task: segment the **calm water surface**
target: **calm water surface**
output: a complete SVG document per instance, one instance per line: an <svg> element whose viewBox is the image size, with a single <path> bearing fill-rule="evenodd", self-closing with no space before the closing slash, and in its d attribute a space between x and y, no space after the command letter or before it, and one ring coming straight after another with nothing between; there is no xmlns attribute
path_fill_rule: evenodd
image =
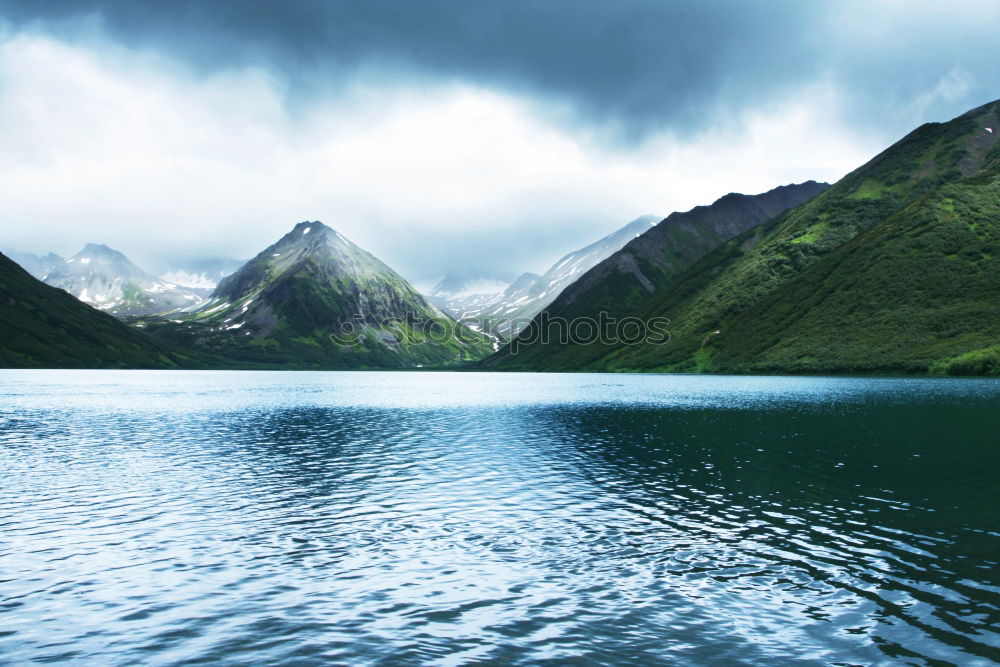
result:
<svg viewBox="0 0 1000 667"><path fill-rule="evenodd" d="M1000 382L984 380L853 379L514 374L0 371L0 661L94 664L666 664L670 665L993 664L1000 655Z"/></svg>

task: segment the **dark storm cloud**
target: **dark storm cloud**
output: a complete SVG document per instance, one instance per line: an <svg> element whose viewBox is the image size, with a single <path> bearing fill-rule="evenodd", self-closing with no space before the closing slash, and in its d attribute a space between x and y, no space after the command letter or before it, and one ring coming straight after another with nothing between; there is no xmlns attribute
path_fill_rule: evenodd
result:
<svg viewBox="0 0 1000 667"><path fill-rule="evenodd" d="M320 93L358 66L381 67L401 75L455 78L567 99L580 118L628 128L696 124L717 104L746 104L800 80L815 64L815 56L801 38L814 13L808 2L776 1L757 3L706 1L695 2L543 0L472 2L465 0L361 0L316 2L255 0L209 2L185 0L143 3L130 0L100 2L52 0L44 2L8 0L0 3L0 11L17 26L33 25L70 38L83 19L96 19L108 36L129 46L162 50L202 71L242 64L265 64L297 89Z"/></svg>
<svg viewBox="0 0 1000 667"><path fill-rule="evenodd" d="M359 68L409 80L452 78L568 101L577 119L602 125L618 136L641 136L648 130L697 128L730 110L750 107L822 77L850 90L849 104L858 122L873 124L881 131L899 131L909 104L920 103L923 115L950 115L974 98L981 103L996 96L1000 81L1000 50L989 25L996 14L987 2L858 2L823 3L794 0L733 1L605 0L258 0L142 2L138 0L0 0L0 16L17 28L34 27L70 40L96 25L103 34L130 47L163 51L201 73L239 65L265 66L292 89L291 104L308 104L309 94L330 94ZM956 68L967 78L968 96L948 107L948 100L918 99Z"/></svg>

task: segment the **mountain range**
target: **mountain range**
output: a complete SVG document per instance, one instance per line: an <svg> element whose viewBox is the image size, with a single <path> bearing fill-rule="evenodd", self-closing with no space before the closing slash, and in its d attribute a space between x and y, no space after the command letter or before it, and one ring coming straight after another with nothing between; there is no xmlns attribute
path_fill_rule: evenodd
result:
<svg viewBox="0 0 1000 667"><path fill-rule="evenodd" d="M812 199L744 232L710 251L627 312L641 321L670 320L670 341L627 343L606 341L589 344L545 345L530 340L534 329L487 361L490 367L539 370L622 370L745 373L1000 373L1000 271L996 258L1000 248L1000 148L997 144L1000 102L989 103L948 122L923 125ZM596 298L583 306L599 306Z"/></svg>
<svg viewBox="0 0 1000 667"><path fill-rule="evenodd" d="M537 314L548 307L575 280L630 241L645 234L659 219L654 216L648 215L637 218L623 227L584 247L563 256L543 274L523 273L505 288L487 292L470 290L467 283L444 279L434 288L428 299L457 320L474 322L477 328L506 340L520 331Z"/></svg>
<svg viewBox="0 0 1000 667"><path fill-rule="evenodd" d="M10 252L7 257L18 264L32 275L40 280L44 280L50 271L57 266L63 264L66 260L54 253L50 252L45 255L36 255L29 253Z"/></svg>
<svg viewBox="0 0 1000 667"><path fill-rule="evenodd" d="M87 244L84 249L67 260L52 252L46 255L12 252L8 256L35 277L53 286L64 289L86 303L117 316L125 316L158 313L167 314L177 311L191 310L203 303L219 281L239 268L244 262L227 258L188 259L173 263L155 275L138 267L125 255L102 244Z"/></svg>
<svg viewBox="0 0 1000 667"><path fill-rule="evenodd" d="M585 273L562 293L547 310L551 316L567 318L584 317L597 317L601 311L616 317L626 316L669 285L671 280L709 251L746 230L806 201L829 187L826 183L808 182L782 186L757 195L729 193L710 205L698 206L686 212L675 212L629 242Z"/></svg>
<svg viewBox="0 0 1000 667"><path fill-rule="evenodd" d="M506 287L480 292L450 280L440 283L429 301L389 267L321 222L302 222L247 263L219 260L174 265L173 280L152 276L107 246L91 244L72 257L18 255L25 268L0 254L0 365L53 367L380 368L461 365L505 370L630 371L746 373L897 373L1000 374L1000 101L978 107L948 122L924 124L833 185L808 181L753 195L729 194L712 203L662 219L641 218L600 240L563 257L543 275L525 274ZM597 322L602 336L544 343L538 334L559 323ZM662 335L621 336L623 321Z"/></svg>

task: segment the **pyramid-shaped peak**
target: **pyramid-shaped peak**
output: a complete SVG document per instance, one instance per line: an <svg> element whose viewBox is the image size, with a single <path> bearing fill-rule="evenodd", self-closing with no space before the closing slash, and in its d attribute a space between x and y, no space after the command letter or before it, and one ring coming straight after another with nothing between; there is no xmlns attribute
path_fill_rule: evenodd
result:
<svg viewBox="0 0 1000 667"><path fill-rule="evenodd" d="M68 260L67 263L88 264L93 261L95 261L103 265L116 266L130 271L141 272L141 270L130 261L126 255L104 244L88 243L82 250Z"/></svg>
<svg viewBox="0 0 1000 667"><path fill-rule="evenodd" d="M307 235L311 233L324 232L334 232L337 231L322 222L317 220L318 221L304 221L296 224L293 228L292 233L298 233L303 235Z"/></svg>
<svg viewBox="0 0 1000 667"><path fill-rule="evenodd" d="M124 291L127 284L133 292L151 289L156 282L156 278L147 273L133 263L123 254L103 244L89 243L78 253L63 263L56 264L45 276L45 280L52 285L66 290L89 303L120 310L150 308L150 301L145 296L127 296Z"/></svg>
<svg viewBox="0 0 1000 667"><path fill-rule="evenodd" d="M317 221L303 221L296 224L293 229L295 231L303 230L310 227L328 228L325 224L320 221L316 220Z"/></svg>
<svg viewBox="0 0 1000 667"><path fill-rule="evenodd" d="M93 255L124 256L120 252L113 249L104 244L88 243L78 254L82 255L84 254Z"/></svg>
<svg viewBox="0 0 1000 667"><path fill-rule="evenodd" d="M320 221L303 221L295 225L292 230L283 237L279 242L281 244L313 241L317 239L338 240L345 242L350 243L348 239L334 229L325 224Z"/></svg>

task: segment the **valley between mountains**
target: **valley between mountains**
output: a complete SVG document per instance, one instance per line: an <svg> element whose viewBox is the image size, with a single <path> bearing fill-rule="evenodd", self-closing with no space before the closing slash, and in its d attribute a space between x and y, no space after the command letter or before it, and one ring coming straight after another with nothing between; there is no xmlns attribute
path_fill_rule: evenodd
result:
<svg viewBox="0 0 1000 667"><path fill-rule="evenodd" d="M947 122L922 125L833 185L811 181L780 185L762 194L729 194L685 212L640 217L600 239L566 239L572 250L541 275L526 273L509 282L493 276L445 276L424 295L391 268L323 222L303 221L247 262L221 257L183 262L153 273L137 266L119 251L93 242L68 259L54 255L0 254L0 365L11 367L348 369L367 368L466 368L527 371L596 371L724 373L1000 374L1000 102L991 102ZM545 342L539 334L554 323L607 320L668 321L668 340L561 339Z"/></svg>

